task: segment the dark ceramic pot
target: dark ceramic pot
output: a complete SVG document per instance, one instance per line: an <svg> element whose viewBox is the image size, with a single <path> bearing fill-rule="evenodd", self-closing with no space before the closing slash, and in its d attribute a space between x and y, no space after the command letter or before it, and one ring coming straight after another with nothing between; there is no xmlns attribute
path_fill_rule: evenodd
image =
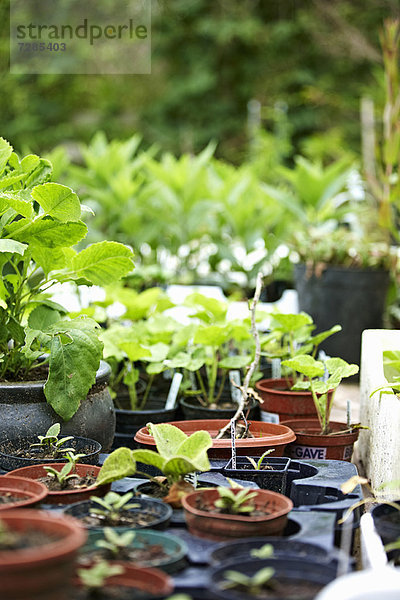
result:
<svg viewBox="0 0 400 600"><path fill-rule="evenodd" d="M13 439L19 437L30 437L46 431L53 423L60 422L62 435L74 435L94 439L102 445L104 453L111 448L115 430L115 417L113 404L107 385L111 372L109 365L102 360L96 375L96 383L89 392L88 396L81 404L77 412L68 422L64 422L47 402L43 390L45 381L18 382L0 382L0 439Z"/></svg>

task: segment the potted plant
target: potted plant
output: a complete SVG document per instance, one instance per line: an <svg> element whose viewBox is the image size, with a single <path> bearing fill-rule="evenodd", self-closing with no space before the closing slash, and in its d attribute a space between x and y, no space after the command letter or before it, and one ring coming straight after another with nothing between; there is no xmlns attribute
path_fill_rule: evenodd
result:
<svg viewBox="0 0 400 600"><path fill-rule="evenodd" d="M118 448L107 457L97 478L98 485L108 484L121 478L138 474L149 478L155 483L164 502L170 503L174 507L180 507L182 496L193 489L193 485L184 479L186 475L200 471L201 472L209 470L210 466L207 453L212 444L211 436L205 431L199 430L188 436L173 424L148 424L149 429L154 437L157 452L150 449L143 449L131 450L127 448ZM157 473L161 472L164 477L155 479L147 473L143 473L138 468L137 462L155 467Z"/></svg>
<svg viewBox="0 0 400 600"><path fill-rule="evenodd" d="M266 489L280 493L285 493L286 489L287 475L290 462L290 458L284 457L268 456L272 451L270 448L259 457L243 456L236 456L236 466L234 469L232 457L223 469L223 474L234 479L242 479L253 482L262 489Z"/></svg>
<svg viewBox="0 0 400 600"><path fill-rule="evenodd" d="M68 600L77 551L86 541L86 532L74 519L53 513L28 509L7 510L2 514L0 536L0 584L3 597L9 600L19 600L24 597L33 600Z"/></svg>
<svg viewBox="0 0 400 600"><path fill-rule="evenodd" d="M102 448L100 443L90 439L77 436L66 436L59 438L60 431L61 427L60 423L56 423L49 428L45 434L29 438L24 437L0 442L0 467L5 470L9 471L26 466L51 462L64 462L68 457L69 452L75 455L79 455L77 460L86 464L97 464L100 452Z"/></svg>
<svg viewBox="0 0 400 600"><path fill-rule="evenodd" d="M224 541L234 538L251 537L263 535L281 535L287 522L287 516L293 506L292 501L284 495L266 490L258 490L242 488L230 488L220 487L211 489L199 489L183 497L182 502L185 518L189 531L196 536L217 541Z"/></svg>
<svg viewBox="0 0 400 600"><path fill-rule="evenodd" d="M315 325L311 316L302 312L297 314L272 313L270 323L270 331L261 340L261 347L264 355L271 359L283 360L292 358L300 354L309 354L315 357L320 344L327 338L341 330L341 325L335 325L328 330L314 336ZM304 377L290 367L281 363L283 367L282 377L275 379L270 378L257 381L255 386L262 399L261 407L261 419L266 422L278 423L293 418L307 417L316 415L315 405L310 391L302 389L293 390L293 385Z"/></svg>
<svg viewBox="0 0 400 600"><path fill-rule="evenodd" d="M290 427L296 434L296 442L287 447L288 453L293 458L334 459L351 461L354 443L358 436L360 425L354 426L347 424L330 421L330 415L334 394L342 379L356 374L359 369L358 365L348 363L340 358L329 358L322 362L309 355L302 354L282 362L283 366L287 366L303 376L305 380L295 383L293 389L310 390L319 419L301 419L285 421L286 425ZM321 379L326 373L330 376L325 381ZM329 391L332 395L331 402L328 397Z"/></svg>
<svg viewBox="0 0 400 600"><path fill-rule="evenodd" d="M105 386L110 371L105 364L99 368L102 350L97 323L89 318L67 319L64 308L50 299L48 292L55 284L69 282L79 285L106 284L130 272L133 267L131 248L115 242L98 242L76 253L73 247L87 234L87 228L81 219L83 208L76 194L68 187L49 181L52 168L50 162L35 155L29 155L20 160L7 141L0 139L0 208L1 218L0 241L2 280L0 294L0 320L3 333L0 344L0 393L1 437L33 434L48 427L61 417L63 433L72 432L99 440L106 450L111 444L114 426L111 401ZM85 401L90 390L93 401Z"/></svg>
<svg viewBox="0 0 400 600"><path fill-rule="evenodd" d="M48 491L45 485L39 482L20 477L13 477L9 476L0 478L0 512L12 508L19 508L37 505L44 500L48 493Z"/></svg>
<svg viewBox="0 0 400 600"><path fill-rule="evenodd" d="M232 398L231 385L229 374L231 370L245 369L250 363L253 357L243 343L251 339L250 329L248 321L230 320L227 317L228 304L217 300L195 293L187 297L184 304L196 310L190 317L191 322L176 334L174 341L178 340L182 347L166 363L169 368L183 370L184 377L183 392L180 403L185 418L189 420L200 419L221 419L230 418L235 412L238 403ZM257 403L252 397L249 406L254 417Z"/></svg>

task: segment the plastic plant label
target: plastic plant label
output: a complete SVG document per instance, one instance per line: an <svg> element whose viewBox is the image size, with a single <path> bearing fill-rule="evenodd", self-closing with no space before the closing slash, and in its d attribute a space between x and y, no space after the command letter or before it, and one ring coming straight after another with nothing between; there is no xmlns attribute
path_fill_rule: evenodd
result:
<svg viewBox="0 0 400 600"><path fill-rule="evenodd" d="M271 360L272 372L272 378L275 379L280 379L282 375L281 374L281 360L278 358Z"/></svg>
<svg viewBox="0 0 400 600"><path fill-rule="evenodd" d="M306 446L295 444L290 444L287 449L289 452L291 458L306 459L325 459L327 449L324 447L316 447Z"/></svg>
<svg viewBox="0 0 400 600"><path fill-rule="evenodd" d="M235 386L240 386L241 384L240 372L237 370L231 370L229 373L230 388L231 392L231 397L233 401L237 404L239 404L241 399L241 393L240 389Z"/></svg>
<svg viewBox="0 0 400 600"><path fill-rule="evenodd" d="M167 410L175 408L178 393L179 389L183 376L181 373L175 373L171 384L166 402L165 407Z"/></svg>
<svg viewBox="0 0 400 600"><path fill-rule="evenodd" d="M349 445L344 448L343 456L343 460L350 461L353 453L353 445Z"/></svg>
<svg viewBox="0 0 400 600"><path fill-rule="evenodd" d="M279 424L280 420L279 418L279 414L275 413L268 412L263 410L261 410L261 421L264 422L270 423Z"/></svg>

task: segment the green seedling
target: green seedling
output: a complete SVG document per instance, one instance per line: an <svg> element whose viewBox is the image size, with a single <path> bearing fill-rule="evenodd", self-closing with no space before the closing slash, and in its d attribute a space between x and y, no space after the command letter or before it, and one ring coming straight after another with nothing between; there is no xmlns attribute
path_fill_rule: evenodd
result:
<svg viewBox="0 0 400 600"><path fill-rule="evenodd" d="M264 559L272 557L274 553L274 549L272 545L273 544L264 544L264 545L259 548L258 548L251 550L250 555L255 558Z"/></svg>
<svg viewBox="0 0 400 600"><path fill-rule="evenodd" d="M74 448L65 448L64 445L74 437L72 436L67 436L60 439L58 437L61 428L60 423L56 423L49 428L44 436L38 435L39 442L30 444L30 448L37 448L46 454L50 454L51 456L56 457L61 453L74 452Z"/></svg>
<svg viewBox="0 0 400 600"><path fill-rule="evenodd" d="M134 494L130 492L123 495L117 494L116 492L110 491L102 498L94 496L91 497L91 501L96 503L98 506L90 508L90 513L100 517L101 518L111 522L117 522L119 519L122 511L128 510L131 508L135 508L139 506L137 503L129 503Z"/></svg>
<svg viewBox="0 0 400 600"><path fill-rule="evenodd" d="M260 470L263 468L271 468L267 465L264 465L264 467L263 466L262 463L265 457L270 454L274 452L276 450L273 448L264 452L257 462L251 457L246 457L247 459L251 464L255 470Z"/></svg>
<svg viewBox="0 0 400 600"><path fill-rule="evenodd" d="M359 369L358 365L348 363L342 359L338 358L329 358L324 362L315 360L311 355L301 354L293 358L282 362L282 365L286 366L305 377L305 381L299 381L290 389L295 390L310 390L312 395L321 428L321 434L330 434L329 422L330 413L334 398L333 398L337 388L343 379L358 373ZM326 370L330 377L325 381L319 379L324 376ZM331 402L329 402L328 392L332 394Z"/></svg>
<svg viewBox="0 0 400 600"><path fill-rule="evenodd" d="M120 565L111 564L105 560L101 560L88 569L78 569L77 572L81 583L87 591L89 598L96 598L106 583L107 579L113 576L123 574L125 569Z"/></svg>
<svg viewBox="0 0 400 600"><path fill-rule="evenodd" d="M219 498L214 503L215 507L221 509L224 513L231 514L247 514L253 512L255 508L254 504L250 502L257 496L257 493L248 489L242 489L236 493L232 489L223 487L218 487Z"/></svg>
<svg viewBox="0 0 400 600"><path fill-rule="evenodd" d="M120 557L122 558L125 549L130 546L134 539L136 535L135 531L127 531L121 534L119 534L113 529L107 526L104 530L104 539L98 540L95 545L99 548L104 549L110 553L113 559Z"/></svg>
<svg viewBox="0 0 400 600"><path fill-rule="evenodd" d="M264 567L257 572L251 577L237 571L229 570L224 572L225 580L222 585L223 589L232 589L236 588L247 593L251 596L256 596L266 589L271 589L275 587L272 579L276 571L271 567Z"/></svg>
<svg viewBox="0 0 400 600"><path fill-rule="evenodd" d="M59 484L62 489L66 487L67 483L70 479L77 478L80 476L75 473L70 473L73 469L73 463L66 463L60 471L52 467L44 467L45 471L47 472L48 476L53 477Z"/></svg>
<svg viewBox="0 0 400 600"><path fill-rule="evenodd" d="M76 466L76 465L80 460L81 459L85 457L86 455L82 453L77 453L76 455L72 449L69 449L63 457L64 458L70 463L72 464L74 470Z"/></svg>

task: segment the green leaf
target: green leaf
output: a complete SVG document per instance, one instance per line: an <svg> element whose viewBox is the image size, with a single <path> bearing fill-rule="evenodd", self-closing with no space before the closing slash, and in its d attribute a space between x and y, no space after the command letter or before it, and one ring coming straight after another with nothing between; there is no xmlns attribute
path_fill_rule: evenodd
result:
<svg viewBox="0 0 400 600"><path fill-rule="evenodd" d="M207 326L200 326L195 333L193 342L196 344L201 344L215 346L220 346L228 340L229 336L227 329L221 326L213 325Z"/></svg>
<svg viewBox="0 0 400 600"><path fill-rule="evenodd" d="M20 234L14 231L14 237L38 246L42 246L50 248L61 247L68 247L77 243L83 239L87 232L87 226L81 221L63 223L55 220L50 217L40 217L23 229Z"/></svg>
<svg viewBox="0 0 400 600"><path fill-rule="evenodd" d="M244 356L236 355L234 356L230 356L226 357L218 363L219 367L227 369L239 369L244 367L251 362L251 355Z"/></svg>
<svg viewBox="0 0 400 600"><path fill-rule="evenodd" d="M12 153L13 149L11 145L4 138L0 137L0 174L3 172Z"/></svg>
<svg viewBox="0 0 400 600"><path fill-rule="evenodd" d="M151 353L149 349L136 342L121 342L118 347L125 352L131 362L134 362L151 356Z"/></svg>
<svg viewBox="0 0 400 600"><path fill-rule="evenodd" d="M8 191L10 192L1 192L0 196L10 207L16 211L16 213L30 219L33 217L33 208L32 203L24 200L18 192Z"/></svg>
<svg viewBox="0 0 400 600"><path fill-rule="evenodd" d="M131 272L133 268L133 252L129 247L119 243L106 241L93 244L89 246L76 255L72 260L73 269L76 275L87 279L96 285L104 285L112 282Z"/></svg>
<svg viewBox="0 0 400 600"><path fill-rule="evenodd" d="M349 364L345 361L343 359L334 357L335 358L328 358L325 363L328 371L331 376L332 381L338 381L337 386L340 382L343 378L349 377L358 373L359 369L358 365L354 364Z"/></svg>
<svg viewBox="0 0 400 600"><path fill-rule="evenodd" d="M183 441L187 439L187 435L178 428L168 423L154 424L148 422L147 426L154 439L159 454L165 458L170 458L176 455L179 447Z"/></svg>
<svg viewBox="0 0 400 600"><path fill-rule="evenodd" d="M166 460L158 453L152 450L146 449L138 449L132 451L132 457L136 460L134 461L140 462L147 465L151 465L159 469L164 473L164 467Z"/></svg>
<svg viewBox="0 0 400 600"><path fill-rule="evenodd" d="M339 332L343 329L340 325L335 325L330 329L326 331L320 333L311 338L310 341L314 346L318 346L320 344L326 339L332 335L337 332Z"/></svg>
<svg viewBox="0 0 400 600"><path fill-rule="evenodd" d="M38 305L30 314L28 320L28 324L31 329L37 330L44 331L51 325L59 321L60 319L60 313L56 310L44 305Z"/></svg>
<svg viewBox="0 0 400 600"><path fill-rule="evenodd" d="M101 485L113 482L123 478L131 476L136 473L136 462L133 456L133 452L129 448L121 447L113 451L106 459L99 473L96 481L97 485Z"/></svg>
<svg viewBox="0 0 400 600"><path fill-rule="evenodd" d="M149 348L150 354L145 360L148 362L161 362L166 359L169 351L169 345L160 342L147 347Z"/></svg>
<svg viewBox="0 0 400 600"><path fill-rule="evenodd" d="M16 253L22 256L28 247L28 245L12 239L0 239L0 253Z"/></svg>
<svg viewBox="0 0 400 600"><path fill-rule="evenodd" d="M75 414L80 404L86 397L94 382L102 353L102 343L98 337L98 324L89 318L77 318L69 321L65 320L54 324L48 328L47 332L53 336L50 349L49 376L44 388L46 398L57 414L67 421ZM65 335L69 339L69 343L64 343Z"/></svg>
<svg viewBox="0 0 400 600"><path fill-rule="evenodd" d="M31 194L33 199L38 202L43 209L45 214L55 218L62 222L77 221L80 219L81 213L80 203L77 195L69 187L56 183L44 183L33 188Z"/></svg>
<svg viewBox="0 0 400 600"><path fill-rule="evenodd" d="M66 265L66 258L62 247L54 248L50 248L43 246L34 246L34 244L31 248L33 260L41 267L47 276L51 271L63 269Z"/></svg>
<svg viewBox="0 0 400 600"><path fill-rule="evenodd" d="M324 375L325 369L324 363L320 361L315 360L312 356L308 355L297 355L299 356L283 361L282 360L282 365L290 368L304 375L309 378L320 377Z"/></svg>
<svg viewBox="0 0 400 600"><path fill-rule="evenodd" d="M167 363L170 368L183 368L193 372L199 370L205 363L204 358L193 358L190 354L186 354L180 351L175 357L167 361Z"/></svg>
<svg viewBox="0 0 400 600"><path fill-rule="evenodd" d="M311 317L305 313L293 314L285 314L281 313L277 314L272 313L272 317L274 324L274 328L284 333L288 333L296 331L307 325L312 325L313 321Z"/></svg>

